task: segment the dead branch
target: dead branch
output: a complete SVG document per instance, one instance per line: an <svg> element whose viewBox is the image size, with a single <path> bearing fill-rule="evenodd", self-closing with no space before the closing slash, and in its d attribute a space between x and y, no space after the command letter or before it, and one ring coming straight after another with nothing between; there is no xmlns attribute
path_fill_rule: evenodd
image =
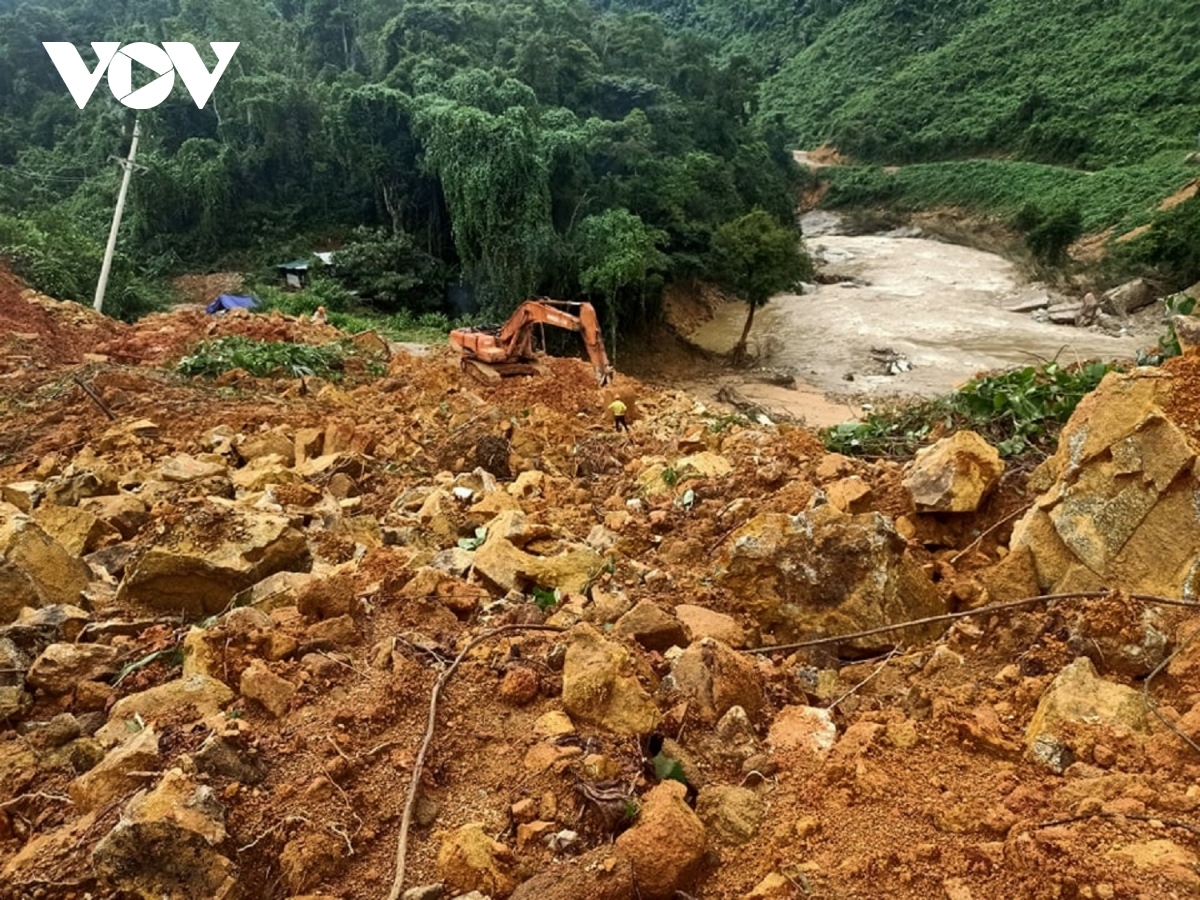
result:
<svg viewBox="0 0 1200 900"><path fill-rule="evenodd" d="M19 805L27 800L38 799L43 799L61 803L72 804L72 800L68 796L48 793L39 791L37 792L20 795L0 804L0 809L5 809Z"/></svg>
<svg viewBox="0 0 1200 900"><path fill-rule="evenodd" d="M1200 636L1200 628L1197 628L1165 659L1147 676L1142 685L1142 694L1145 707L1152 714L1169 730L1179 737L1193 749L1200 753L1200 745L1192 738L1167 719L1159 710L1157 702L1150 696L1150 687L1155 678L1162 672L1186 649Z"/></svg>
<svg viewBox="0 0 1200 900"><path fill-rule="evenodd" d="M1180 820L1170 819L1148 815L1097 812L1096 813L1074 816L1056 820L1035 824L1028 830L1038 830L1086 821L1099 818L1108 819L1119 819L1160 824L1167 827L1183 829L1200 836L1200 827Z"/></svg>
<svg viewBox="0 0 1200 900"><path fill-rule="evenodd" d="M107 418L111 421L116 419L116 415L93 388L82 380L79 376L73 376L73 380L95 404Z"/></svg>
<svg viewBox="0 0 1200 900"><path fill-rule="evenodd" d="M841 635L824 637L792 644L771 646L743 651L752 655L766 655L776 653L788 653L850 641L983 615L1017 610L1047 602L1107 599L1118 595L1114 590L1040 595L1019 600L993 604L975 609L933 616ZM1129 599L1140 603L1187 608L1200 608L1200 602L1139 594L1123 594Z"/></svg>
<svg viewBox="0 0 1200 900"><path fill-rule="evenodd" d="M287 825L302 822L306 824L311 824L311 820L304 816L301 815L297 816L288 816L275 823L252 842L237 849L238 854L251 849L276 832Z"/></svg>
<svg viewBox="0 0 1200 900"><path fill-rule="evenodd" d="M1006 516L985 530L974 540L950 560L950 565L956 565L958 561L982 543L986 538L1004 525L1019 517L1032 508L1033 504L1029 504Z"/></svg>
<svg viewBox="0 0 1200 900"><path fill-rule="evenodd" d="M399 900L403 887L405 871L408 837L415 810L419 786L425 759L433 740L436 728L436 714L442 690L469 653L479 645L504 634L526 631L561 633L564 629L543 625L507 625L481 634L468 643L437 679L431 691L427 727L414 764L397 843L396 866L394 881L387 900Z"/></svg>

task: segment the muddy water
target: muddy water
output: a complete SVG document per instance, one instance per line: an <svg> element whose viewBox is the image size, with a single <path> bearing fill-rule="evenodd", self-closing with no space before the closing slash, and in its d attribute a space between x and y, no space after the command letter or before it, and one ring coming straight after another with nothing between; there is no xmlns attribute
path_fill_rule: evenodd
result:
<svg viewBox="0 0 1200 900"><path fill-rule="evenodd" d="M842 284L820 285L812 293L779 296L757 314L750 342L765 366L793 369L800 381L836 398L865 394L929 396L945 392L981 371L1027 364L1036 360L1114 359L1134 356L1146 337L1114 337L1095 331L1035 322L1029 315L1006 310L1029 296L1032 289L1022 281L1015 267L998 255L918 237L823 235L805 241L825 273L843 279ZM730 303L690 338L701 347L720 352L728 351L741 333L746 307ZM871 356L871 348L888 348L906 357L912 366L911 371L889 376ZM771 397L757 396L754 386L747 385L742 392L777 409L788 407L788 397L770 388ZM830 411L809 424L828 424L841 413ZM803 396L792 398L803 408L810 404Z"/></svg>

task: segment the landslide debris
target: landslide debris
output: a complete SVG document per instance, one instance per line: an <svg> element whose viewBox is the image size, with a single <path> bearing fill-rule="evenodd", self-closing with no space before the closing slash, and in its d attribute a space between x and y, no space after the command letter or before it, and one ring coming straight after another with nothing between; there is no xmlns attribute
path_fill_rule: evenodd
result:
<svg viewBox="0 0 1200 900"><path fill-rule="evenodd" d="M549 375L483 386L462 376L449 352L375 348L377 365L348 367L339 380L230 374L214 380L182 378L174 362L215 335L321 344L345 339L334 329L284 317L176 311L123 326L1 283L11 293L4 314L31 325L46 353L8 361L0 376L0 599L0 897L381 897L391 891L398 834L435 680L472 639L499 625L543 625L552 630L506 632L473 648L444 690L417 793L404 888L414 896L787 898L1165 897L1194 891L1200 809L1195 750L1179 736L1200 737L1200 649L1195 611L1111 594L794 650L756 651L1054 591L1112 588L1190 598L1196 557L1200 358L1109 378L1068 424L1057 454L1035 473L1004 472L982 440L955 438L908 468L825 454L811 433L717 416L687 396L619 377L614 389L634 401L633 434L614 435L583 360L546 360ZM78 388L76 377L91 386L113 418Z"/></svg>

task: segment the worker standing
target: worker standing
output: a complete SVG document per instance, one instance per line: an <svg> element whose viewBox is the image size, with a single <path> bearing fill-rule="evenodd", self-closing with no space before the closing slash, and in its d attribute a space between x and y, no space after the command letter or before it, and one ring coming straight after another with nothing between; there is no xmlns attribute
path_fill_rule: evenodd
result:
<svg viewBox="0 0 1200 900"><path fill-rule="evenodd" d="M614 420L614 427L616 432L629 432L629 426L626 419L627 410L627 406L620 398L616 398L608 405L607 409L612 413Z"/></svg>

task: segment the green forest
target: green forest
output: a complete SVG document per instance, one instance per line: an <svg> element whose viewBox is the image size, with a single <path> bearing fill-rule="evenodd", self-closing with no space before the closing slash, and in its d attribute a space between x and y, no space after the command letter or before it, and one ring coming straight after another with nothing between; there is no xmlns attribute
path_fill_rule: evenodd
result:
<svg viewBox="0 0 1200 900"><path fill-rule="evenodd" d="M727 279L764 246L748 247L738 265L712 239L763 213L779 228L793 229L796 193L806 176L791 162L790 149L831 143L856 163L830 173L829 204L907 210L950 205L1002 216L1020 230L1074 234L1158 223L1148 238L1121 247L1121 267L1157 269L1176 282L1200 275L1200 199L1159 214L1157 202L1196 177L1200 116L1200 0L751 0L118 0L0 0L0 257L30 283L57 297L89 301L94 289L120 175L112 160L127 153L135 117L101 83L84 111L74 104L40 42L70 40L93 66L90 41L191 41L211 67L210 40L242 42L208 105L200 110L180 85L164 104L141 113L142 141L105 311L131 318L164 302L170 275L233 268L269 278L272 264L322 249L338 250L338 282L319 280L307 302L337 310L365 302L381 312L450 313L448 297L472 296L484 317L496 320L527 296L543 294L596 301L610 335L652 319L663 287L675 279Z"/></svg>
<svg viewBox="0 0 1200 900"><path fill-rule="evenodd" d="M452 0L136 0L101 4L85 0L43 0L30 3L0 2L0 254L24 278L55 297L91 301L120 174L110 158L127 153L135 117L101 83L84 111L76 106L40 43L70 40L93 67L92 40L191 41L211 68L215 60L207 41L238 40L242 43L206 108L199 109L179 84L167 102L141 113L142 138L105 311L131 317L161 301L162 279L174 273L231 267L257 271L317 249L337 249L338 283L317 296L337 307L348 291L382 311L444 311L448 287L465 286L493 319L532 294L594 298L609 328L645 320L669 280L715 275L709 240L720 226L763 211L781 228L792 228L796 171L784 136L757 117L758 70L723 55L717 38L670 29L656 14L597 10L579 0L534 0L499 3Z"/></svg>

